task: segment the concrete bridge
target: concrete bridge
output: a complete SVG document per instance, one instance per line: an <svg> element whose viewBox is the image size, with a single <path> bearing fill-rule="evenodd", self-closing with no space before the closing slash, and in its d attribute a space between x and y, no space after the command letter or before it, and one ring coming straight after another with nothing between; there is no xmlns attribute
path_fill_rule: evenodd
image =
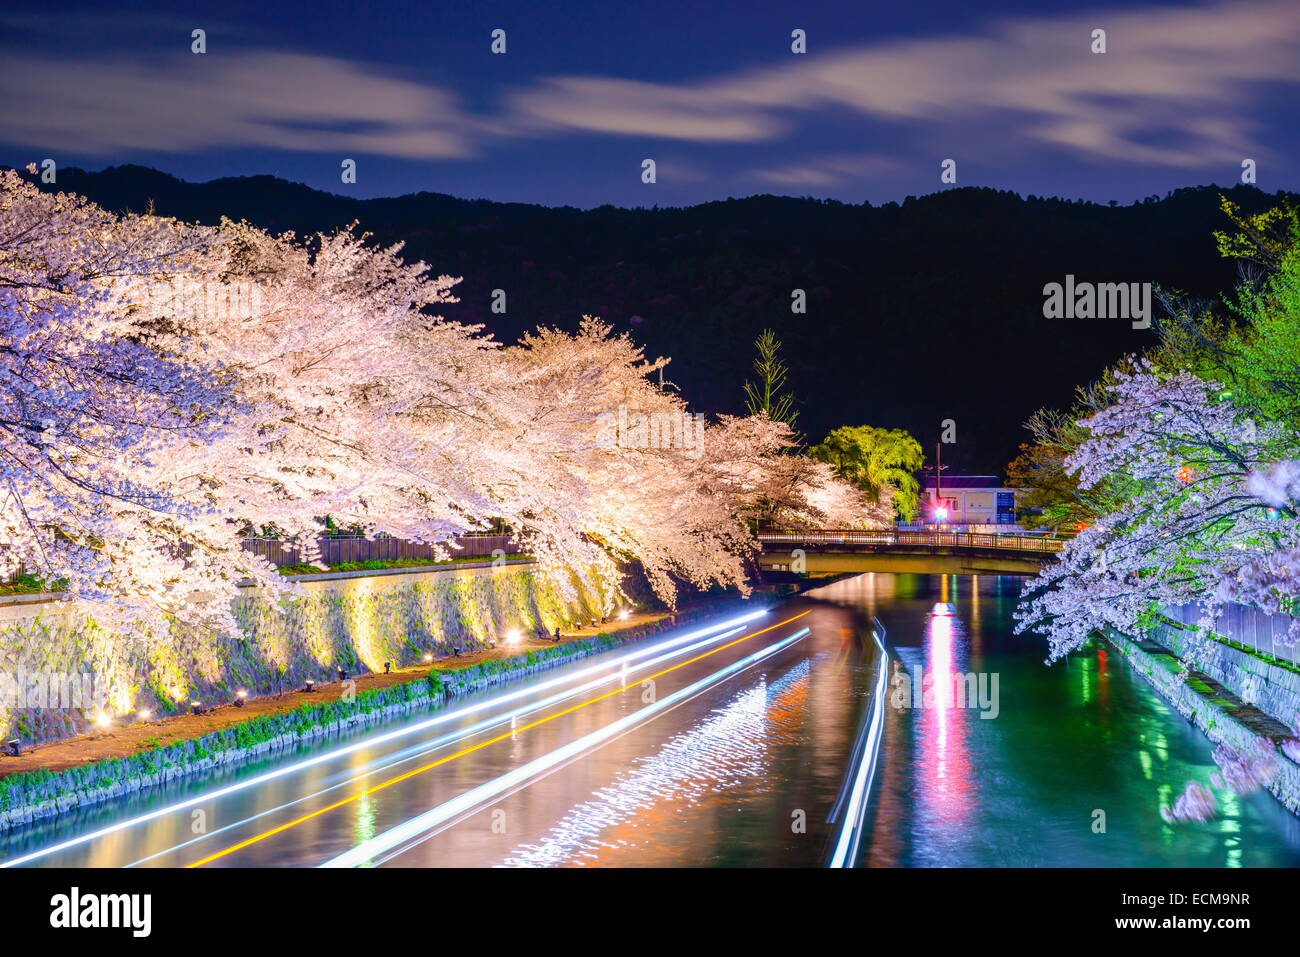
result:
<svg viewBox="0 0 1300 957"><path fill-rule="evenodd" d="M757 534L764 550L759 560L760 567L778 572L792 571L791 565L802 559L804 571L811 573L858 571L906 572L944 574L1036 574L1043 564L1055 556L1065 542L1037 535L882 529L764 531Z"/></svg>

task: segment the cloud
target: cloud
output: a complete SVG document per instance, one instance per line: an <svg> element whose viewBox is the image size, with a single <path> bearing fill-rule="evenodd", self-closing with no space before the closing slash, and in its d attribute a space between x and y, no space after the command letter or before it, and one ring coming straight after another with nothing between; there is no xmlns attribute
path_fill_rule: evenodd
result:
<svg viewBox="0 0 1300 957"><path fill-rule="evenodd" d="M495 147L547 137L590 136L639 137L732 148L815 142L820 122L855 123L902 155L917 149L955 157L977 153L988 163L1010 152L1053 150L1090 160L1194 169L1271 156L1252 109L1263 97L1300 84L1300 4L1293 0L1262 0L1191 7L1138 7L1093 13L1004 19L977 33L891 40L835 49L833 37L810 36L811 54L781 56L770 65L676 84L606 76L548 76L475 100L495 105L472 111L450 90L404 78L374 64L324 56L251 48L219 55L95 54L104 44L72 43L40 19L34 36L9 41L0 82L0 127L5 142L49 153L107 156L144 152L186 153L246 148L435 160L481 156ZM751 179L788 186L824 186L889 170L880 156L827 155L750 170ZM1091 31L1106 29L1109 53L1090 52ZM106 35L122 28L113 19L93 27ZM152 28L174 43L174 23Z"/></svg>
<svg viewBox="0 0 1300 957"><path fill-rule="evenodd" d="M122 151L190 152L218 148L261 147L281 150L373 154L413 159L457 158L471 155L473 122L461 112L453 95L425 85L383 75L371 67L328 57L265 51L219 56L184 54L147 60L77 58L7 53L0 77L0 123L6 141L43 150L107 156Z"/></svg>
<svg viewBox="0 0 1300 957"><path fill-rule="evenodd" d="M636 81L600 78L562 77L543 80L537 88L514 93L509 100L512 117L520 129L581 131L606 134L634 134L702 142L752 142L776 138L787 126L776 118L738 108L736 103L707 87L694 89Z"/></svg>
<svg viewBox="0 0 1300 957"><path fill-rule="evenodd" d="M998 22L983 35L896 40L829 52L816 52L787 58L779 65L682 85L601 78L563 77L509 95L507 102L519 130L591 131L708 142L754 142L777 139L792 129L799 114L843 109L914 129L996 132L998 142L1035 141L1093 159L1183 167L1238 160L1249 151L1259 152L1254 123L1242 109L1251 103L1250 86L1300 83L1300 3L1282 2L1227 3L1195 8L1148 7L1047 18L1019 18ZM1092 29L1107 30L1108 53L1094 55L1090 48ZM805 170L810 180L829 173Z"/></svg>
<svg viewBox="0 0 1300 957"><path fill-rule="evenodd" d="M871 154L838 154L829 156L808 158L788 165L752 170L748 175L755 179L784 187L809 186L835 186L848 180L871 177L899 169L901 165L892 158Z"/></svg>

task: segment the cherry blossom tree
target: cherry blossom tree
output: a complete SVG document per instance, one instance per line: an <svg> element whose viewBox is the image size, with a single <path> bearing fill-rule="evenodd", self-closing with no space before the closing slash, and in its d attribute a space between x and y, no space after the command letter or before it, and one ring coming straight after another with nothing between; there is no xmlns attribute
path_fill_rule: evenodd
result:
<svg viewBox="0 0 1300 957"><path fill-rule="evenodd" d="M453 277L428 278L425 264L403 264L399 247L371 249L365 236L344 230L296 244L292 236L273 238L250 226L226 222L220 230L222 256L214 262L212 280L227 285L249 284L257 290L256 305L248 315L202 314L188 319L190 339L219 360L224 374L234 382L243 405L232 429L214 447L195 449L196 467L204 470L226 517L251 526L269 525L310 542L319 528L315 517L328 513L341 523L421 541L441 540L482 519L456 461L428 454L429 432L407 427L421 403L461 406L493 343L476 336L476 330L424 314L425 307L449 300Z"/></svg>
<svg viewBox="0 0 1300 957"><path fill-rule="evenodd" d="M426 316L425 306L447 299L450 277L429 280L425 265L401 263L400 248L374 249L349 230L299 243L292 235L274 238L242 223L199 228L152 216L113 216L74 196L45 194L10 172L0 182L0 311L5 322L3 372L5 487L0 517L8 571L20 565L51 583L58 580L104 629L165 637L172 618L233 629L228 600L237 582L249 580L273 591L291 590L268 564L241 548L241 530L269 525L313 543L321 514L420 540L440 540L487 517L455 455L429 455L431 434L401 428L416 403L437 398L452 404L493 344L469 329ZM438 397L429 387L431 365L451 388Z"/></svg>
<svg viewBox="0 0 1300 957"><path fill-rule="evenodd" d="M592 567L611 577L616 559L638 561L655 591L666 601L674 601L676 579L695 585L730 584L746 590L745 559L754 543L736 506L763 461L776 453L788 428L763 417L705 423L674 393L659 388L651 379L667 360L648 361L627 335L613 335L609 326L588 316L575 334L541 328L504 353L519 388L514 400L513 444L498 443L488 453L500 463L509 450L531 449L522 467L532 470L494 493L507 507L510 524L527 530L541 564L556 568Z"/></svg>
<svg viewBox="0 0 1300 957"><path fill-rule="evenodd" d="M1048 631L1053 660L1081 644L1095 630L1107 626L1132 634L1162 607L1198 601L1208 622L1226 602L1247 601L1267 611L1290 611L1296 592L1296 558L1300 537L1288 466L1276 464L1297 439L1280 423L1253 421L1228 401L1222 386L1185 373L1167 375L1142 362L1112 385L1113 404L1081 422L1089 436L1064 463L1084 491L1103 480L1122 490L1121 503L1065 546L1059 560L1026 585L1026 599L1018 611L1020 631L1035 627ZM1292 639L1300 637L1299 621L1291 629Z"/></svg>
<svg viewBox="0 0 1300 957"><path fill-rule="evenodd" d="M200 275L209 237L205 231L150 215L114 216L75 196L42 193L13 171L0 172L0 409L0 541L0 568L11 573L20 567L50 583L64 580L69 596L92 608L96 621L109 628L133 628L142 613L155 625L184 602L171 592L183 567L203 560L186 554L196 543L197 503L165 481L174 449L187 444L208 445L217 440L240 400L212 360L180 347L173 332L142 309L131 293L147 282Z"/></svg>
<svg viewBox="0 0 1300 957"><path fill-rule="evenodd" d="M543 328L505 349L479 329L435 316L457 280L401 259L401 246L379 247L353 228L300 239L225 220L217 227L192 226L153 216L114 216L75 196L45 194L11 172L0 179L0 313L5 324L0 371L0 444L5 460L0 517L5 562L66 583L68 593L104 629L166 641L174 622L234 630L229 599L240 582L251 581L273 595L293 592L268 563L242 549L241 535L267 525L312 547L324 514L341 523L435 545L504 519L561 589L613 594L625 562L639 562L656 593L672 604L679 584L746 587L746 561L754 546L748 520L758 502L775 503L785 520L853 524L881 520L883 511L818 463L780 453L794 442L788 426L761 415L707 421L652 380L668 360L648 361L631 339L588 317L574 334Z"/></svg>
<svg viewBox="0 0 1300 957"><path fill-rule="evenodd" d="M639 563L657 594L671 604L679 581L701 587L718 583L746 590L746 561L755 546L748 522L758 502L779 500L789 514L854 523L879 517L882 509L870 510L860 494L819 465L781 454L795 442L788 425L762 415L705 420L674 393L655 384L655 375L668 360L649 361L627 335L615 335L607 324L588 316L574 334L543 328L502 352L505 386L495 387L492 405L480 415L501 437L478 448L474 475L483 477L482 489L512 526L522 531L542 565L573 576L591 568L616 581L615 565L628 559ZM847 515L855 505L862 507L861 515Z"/></svg>

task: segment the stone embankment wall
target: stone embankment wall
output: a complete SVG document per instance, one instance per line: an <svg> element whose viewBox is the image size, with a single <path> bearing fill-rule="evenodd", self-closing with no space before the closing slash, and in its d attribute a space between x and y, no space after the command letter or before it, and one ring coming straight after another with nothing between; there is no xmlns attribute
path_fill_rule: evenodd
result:
<svg viewBox="0 0 1300 957"><path fill-rule="evenodd" d="M1187 627L1167 622L1152 630L1151 637L1180 657L1192 656L1196 669L1212 678L1247 703L1253 705L1288 727L1295 728L1300 720L1300 670L1282 661L1272 662L1218 640L1192 641L1193 632Z"/></svg>
<svg viewBox="0 0 1300 957"><path fill-rule="evenodd" d="M579 602L565 602L528 561L399 573L310 576L299 582L304 595L278 605L249 588L233 601L240 635L176 633L170 641L147 646L115 639L56 599L0 603L0 733L31 743L58 740L86 732L102 708L115 717L146 709L158 716L188 707L189 701L227 701L242 687L252 696L297 687L307 678L328 679L340 665L352 673L413 664L427 654L439 657L484 646L514 627L525 633L556 628L599 612L603 599L579 590Z"/></svg>
<svg viewBox="0 0 1300 957"><path fill-rule="evenodd" d="M1247 753L1260 734L1239 720L1225 703L1177 678L1176 668L1166 657L1149 654L1128 637L1108 628L1106 637L1166 701L1204 732L1212 743ZM1281 720L1280 714L1293 714L1300 701L1291 679L1299 676L1218 642L1197 646L1194 666L1243 700L1288 726L1290 722ZM1268 789L1293 814L1300 815L1300 765L1279 751L1278 771ZM1177 654L1187 641L1187 634L1176 628L1161 626L1147 636ZM1252 703L1240 691L1252 689L1260 696Z"/></svg>

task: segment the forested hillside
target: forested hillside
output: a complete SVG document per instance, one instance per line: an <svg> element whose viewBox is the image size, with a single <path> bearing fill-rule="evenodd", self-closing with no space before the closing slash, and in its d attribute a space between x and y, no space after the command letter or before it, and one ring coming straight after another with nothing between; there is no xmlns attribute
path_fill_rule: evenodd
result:
<svg viewBox="0 0 1300 957"><path fill-rule="evenodd" d="M1042 317L1043 285L1072 274L1084 282L1152 282L1206 298L1232 287L1237 266L1218 257L1211 231L1222 226L1218 187L1189 188L1124 207L1038 198L966 187L878 207L759 195L682 209L559 208L463 199L428 193L373 200L355 200L265 176L187 183L153 170L126 165L95 173L61 169L56 185L116 210L153 208L162 214L213 224L222 214L278 231L310 232L356 222L382 242L406 241L406 258L427 260L435 271L462 276L458 303L444 308L448 319L484 325L506 343L541 323L573 330L584 313L601 316L646 345L649 354L674 357L666 375L701 412L739 412L755 336L769 326L782 338L800 408L799 426L811 442L842 423L903 427L930 446L943 418L957 421L956 470L996 472L1014 455L1023 420L1042 404L1066 405L1073 389L1118 355L1147 346L1149 335L1118 319L1049 320ZM1278 198L1241 185L1227 192L1248 213L1274 205ZM791 313L793 289L807 291L807 314ZM507 314L491 312L493 289L506 290Z"/></svg>

